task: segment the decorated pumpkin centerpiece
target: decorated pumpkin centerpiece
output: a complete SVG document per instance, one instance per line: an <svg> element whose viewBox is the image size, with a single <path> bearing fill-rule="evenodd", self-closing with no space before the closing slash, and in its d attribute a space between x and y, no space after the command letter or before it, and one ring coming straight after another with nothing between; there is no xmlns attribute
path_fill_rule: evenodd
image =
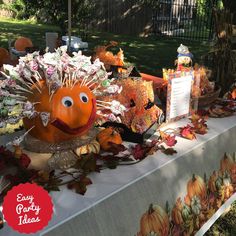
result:
<svg viewBox="0 0 236 236"><path fill-rule="evenodd" d="M85 146L87 151L91 150L94 152L99 152L99 145L96 141L97 130L93 127L97 117L97 111L109 110L111 114L120 115L126 108L116 101L105 103L96 99L97 86L100 88L99 94L103 93L111 84L107 85L108 75L102 62L98 59L91 63L90 58L82 55L81 52L75 53L71 57L66 53L67 47L61 47L53 53L48 52L43 55L35 52L19 59L19 64L15 67L8 65L3 66L2 76L0 86L0 91L1 97L5 97L0 102L1 113L0 120L1 127L5 127L8 123L13 124L23 120L24 127L27 133L9 143L16 147L20 145L23 150L30 156L40 157L47 154L49 159L48 163L50 168L60 168L65 169L73 165L80 154L84 154ZM14 108L17 112L13 113Z"/></svg>

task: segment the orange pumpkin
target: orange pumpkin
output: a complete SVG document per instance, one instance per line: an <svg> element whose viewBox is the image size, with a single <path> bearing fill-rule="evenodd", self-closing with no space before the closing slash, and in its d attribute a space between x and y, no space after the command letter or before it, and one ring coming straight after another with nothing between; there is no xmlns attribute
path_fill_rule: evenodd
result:
<svg viewBox="0 0 236 236"><path fill-rule="evenodd" d="M193 196L197 196L202 200L204 200L206 196L207 191L206 190L206 186L204 181L201 177L194 174L193 174L192 178L188 181L187 186L187 193L190 199L192 199Z"/></svg>
<svg viewBox="0 0 236 236"><path fill-rule="evenodd" d="M32 43L31 39L30 39L26 37L21 37L19 38L15 41L14 46L17 51L25 51L27 47L33 47L33 43Z"/></svg>
<svg viewBox="0 0 236 236"><path fill-rule="evenodd" d="M24 126L27 130L34 126L35 126L30 132L31 135L37 139L52 143L55 143L64 141L69 140L82 135L86 133L93 124L95 120L96 116L96 101L94 96L87 86L80 86L80 84L75 85L73 88L67 87L62 87L58 89L52 97L50 102L50 97L49 90L44 81L40 83L41 93L33 86L32 90L33 94L28 96L28 100L33 103L38 103L35 106L36 111L40 113L44 112L50 115L47 125L43 124L41 116L39 115L32 119L24 118L23 122Z"/></svg>
<svg viewBox="0 0 236 236"><path fill-rule="evenodd" d="M229 154L225 153L223 158L221 159L220 164L220 169L222 172L223 173L226 171L230 171L231 167L233 166L234 162L232 158Z"/></svg>
<svg viewBox="0 0 236 236"><path fill-rule="evenodd" d="M173 220L175 224L179 225L183 224L182 211L183 205L181 199L182 198L178 198L173 209L172 210L172 220Z"/></svg>
<svg viewBox="0 0 236 236"><path fill-rule="evenodd" d="M145 213L143 215L140 221L140 235L146 236L147 235L152 232L153 232L160 236L167 236L169 232L169 219L168 215L160 206L151 204L149 207L149 210Z"/></svg>
<svg viewBox="0 0 236 236"><path fill-rule="evenodd" d="M230 170L232 183L233 184L235 185L236 183L236 164L235 161L231 168L231 172Z"/></svg>
<svg viewBox="0 0 236 236"><path fill-rule="evenodd" d="M119 133L115 131L112 127L108 127L103 130L97 135L97 139L100 145L102 150L108 151L111 147L111 143L117 144L121 144L122 143L122 139Z"/></svg>
<svg viewBox="0 0 236 236"><path fill-rule="evenodd" d="M4 48L0 48L0 67L2 67L2 66L5 62L10 60L10 55L8 51Z"/></svg>

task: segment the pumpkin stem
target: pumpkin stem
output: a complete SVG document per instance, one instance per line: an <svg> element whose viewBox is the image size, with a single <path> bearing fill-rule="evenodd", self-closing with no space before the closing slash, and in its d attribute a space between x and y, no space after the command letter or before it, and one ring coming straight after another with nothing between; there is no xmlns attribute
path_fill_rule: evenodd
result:
<svg viewBox="0 0 236 236"><path fill-rule="evenodd" d="M151 214L155 211L153 208L153 204L150 204L149 207L148 212L149 216Z"/></svg>
<svg viewBox="0 0 236 236"><path fill-rule="evenodd" d="M193 182L196 181L196 177L195 174L193 174L192 179Z"/></svg>
<svg viewBox="0 0 236 236"><path fill-rule="evenodd" d="M204 175L204 182L207 183L207 177L205 172Z"/></svg>
<svg viewBox="0 0 236 236"><path fill-rule="evenodd" d="M225 151L224 156L225 161L228 157Z"/></svg>

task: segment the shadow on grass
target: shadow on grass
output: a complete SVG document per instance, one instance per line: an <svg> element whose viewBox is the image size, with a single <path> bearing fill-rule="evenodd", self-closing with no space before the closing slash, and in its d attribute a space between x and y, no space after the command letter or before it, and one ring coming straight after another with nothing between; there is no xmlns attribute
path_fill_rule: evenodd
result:
<svg viewBox="0 0 236 236"><path fill-rule="evenodd" d="M126 61L135 65L140 71L160 76L162 75L162 68L173 68L177 53L176 51L180 43L187 45L194 56L194 62L200 62L201 55L202 55L208 51L208 45L190 41L186 41L174 39L169 39L154 37L142 38L133 36L112 34L105 32L89 32L88 36L85 40L89 42L89 50L92 52L97 45L103 45L112 40L117 41L124 52ZM49 25L35 24L22 21L0 20L0 47L8 48L8 40L14 40L20 36L25 36L30 38L35 46L41 49L45 49L45 32L59 32L59 27ZM76 36L83 35L83 32L76 29L74 29L72 34ZM110 50L117 52L119 48L114 48Z"/></svg>

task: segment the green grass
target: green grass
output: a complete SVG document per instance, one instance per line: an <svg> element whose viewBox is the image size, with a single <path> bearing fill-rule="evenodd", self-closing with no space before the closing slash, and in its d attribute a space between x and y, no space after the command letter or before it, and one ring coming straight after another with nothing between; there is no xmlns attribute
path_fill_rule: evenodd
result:
<svg viewBox="0 0 236 236"><path fill-rule="evenodd" d="M205 235L206 236L235 236L236 234L236 216L235 218L236 212L236 200L231 206L230 211L225 214L222 215L210 228Z"/></svg>
<svg viewBox="0 0 236 236"><path fill-rule="evenodd" d="M119 45L124 51L126 62L135 64L140 71L160 76L162 73L162 68L173 68L177 53L176 51L178 46L182 43L188 46L190 50L194 55L194 61L199 63L202 55L207 52L209 48L208 43L202 43L190 41L186 41L179 39L169 39L154 37L143 38L139 37L123 35L117 35L109 33L99 32L90 32L87 40L89 44L89 50L93 51L94 47L98 45L102 45L112 40L119 42ZM0 47L7 47L9 38L13 40L20 36L28 36L33 42L34 46L38 46L40 48L45 48L45 32L59 32L59 28L51 25L36 24L35 22L27 21L20 21L5 19L0 19ZM79 30L73 29L73 35L78 36L80 35Z"/></svg>
<svg viewBox="0 0 236 236"><path fill-rule="evenodd" d="M54 31L59 31L59 28L54 26L48 25L38 24L33 21L22 21L10 19L0 18L0 47L3 47L8 48L8 40L12 40L13 41L19 37L19 36L23 36L31 38L35 46L44 47L45 47L45 33L47 32Z"/></svg>

